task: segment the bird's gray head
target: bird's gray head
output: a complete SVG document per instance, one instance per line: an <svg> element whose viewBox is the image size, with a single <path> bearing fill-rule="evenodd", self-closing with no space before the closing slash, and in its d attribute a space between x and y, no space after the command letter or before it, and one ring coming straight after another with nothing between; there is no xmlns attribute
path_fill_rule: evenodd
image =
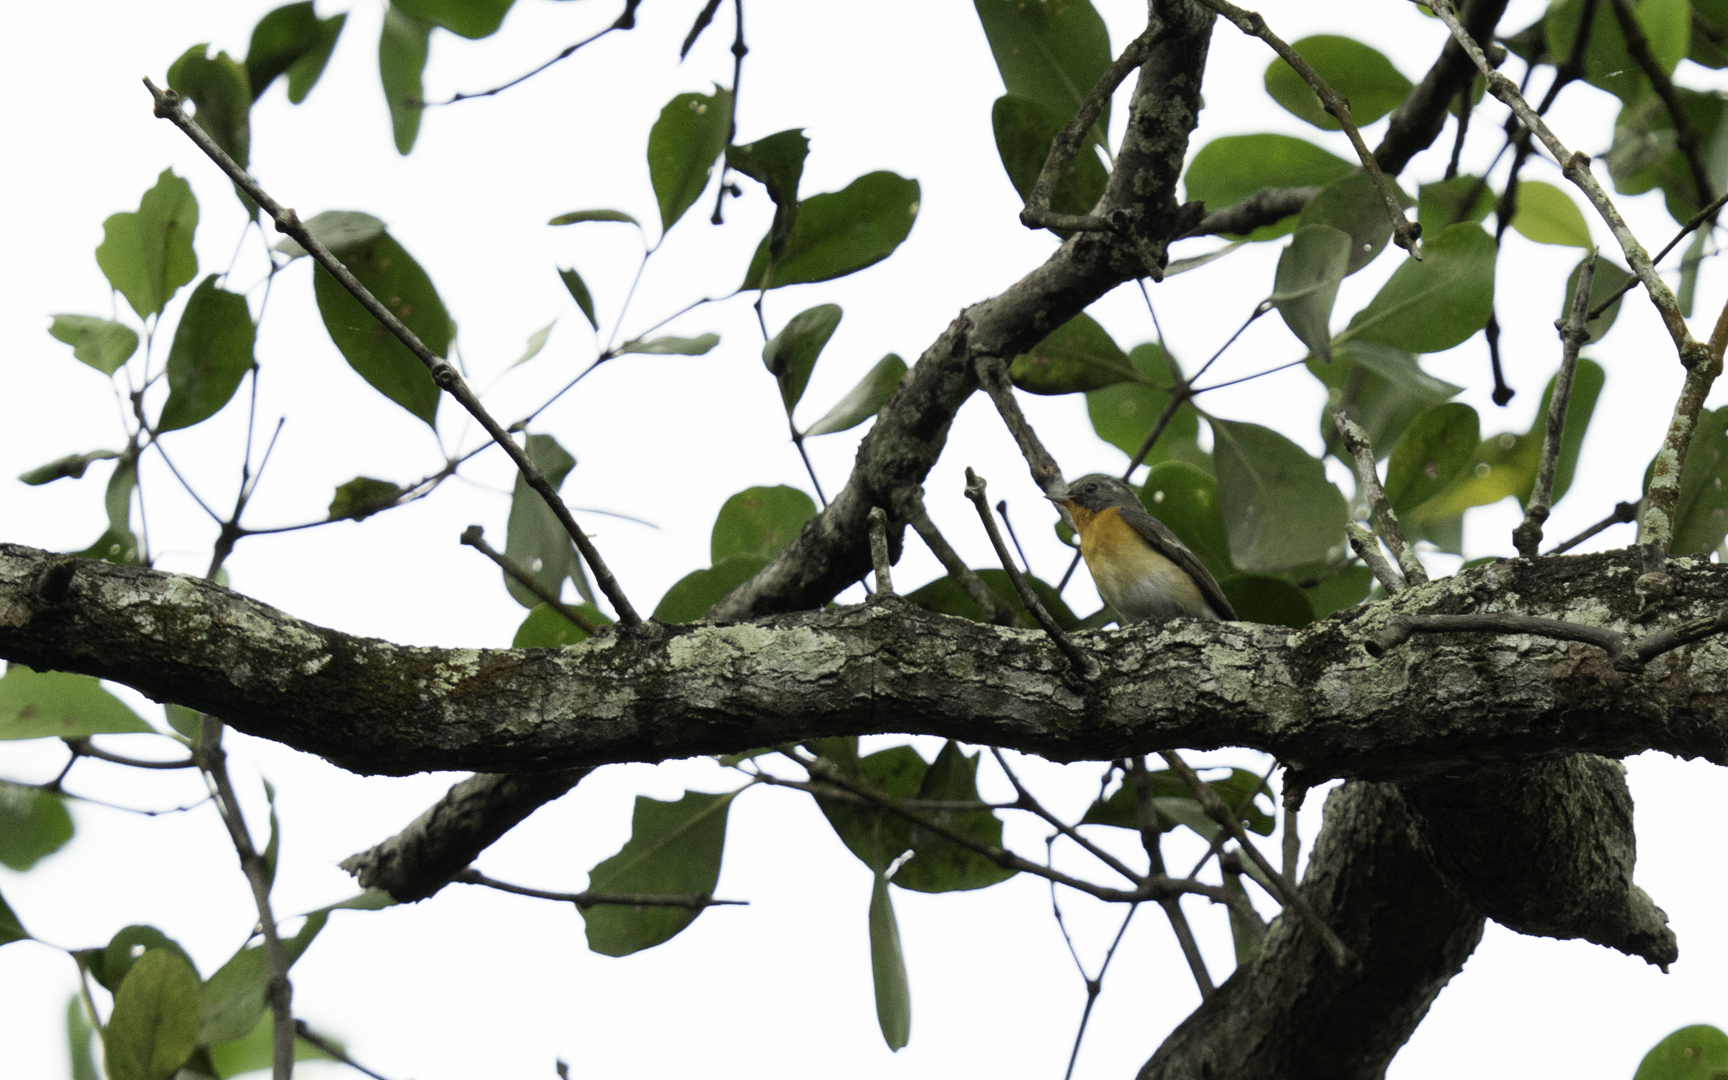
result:
<svg viewBox="0 0 1728 1080"><path fill-rule="evenodd" d="M1045 496L1058 504L1071 503L1096 513L1112 506L1125 507L1138 507L1142 505L1138 495L1134 489L1124 481L1105 474L1091 474L1079 478L1067 485L1066 494Z"/></svg>

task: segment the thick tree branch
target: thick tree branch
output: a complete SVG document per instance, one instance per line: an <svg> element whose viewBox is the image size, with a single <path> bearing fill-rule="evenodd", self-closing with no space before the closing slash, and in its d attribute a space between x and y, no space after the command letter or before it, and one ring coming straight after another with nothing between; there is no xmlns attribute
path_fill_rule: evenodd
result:
<svg viewBox="0 0 1728 1080"><path fill-rule="evenodd" d="M1392 113L1387 130L1374 154L1381 169L1389 175L1398 175L1415 155L1430 146L1443 128L1448 107L1472 86L1477 71L1469 56L1456 41L1448 40L1439 57L1424 78ZM1487 47L1493 44L1494 32L1509 0L1464 0L1458 17L1473 40Z"/></svg>

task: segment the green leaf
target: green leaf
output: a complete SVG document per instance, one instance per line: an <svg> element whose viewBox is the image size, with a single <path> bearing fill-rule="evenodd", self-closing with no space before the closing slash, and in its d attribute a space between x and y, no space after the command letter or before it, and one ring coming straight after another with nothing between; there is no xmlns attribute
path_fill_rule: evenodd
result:
<svg viewBox="0 0 1728 1080"><path fill-rule="evenodd" d="M1298 219L1299 226L1324 225L1346 232L1351 237L1350 254L1345 276L1353 274L1375 259L1390 239L1392 226L1384 204L1371 178L1364 172L1345 175L1327 185L1305 205ZM1408 206L1408 197L1395 188L1401 202Z"/></svg>
<svg viewBox="0 0 1728 1080"><path fill-rule="evenodd" d="M1418 190L1418 221L1426 237L1437 236L1453 225L1466 222L1480 222L1494 211L1497 196L1493 190L1477 176L1461 175L1452 179L1421 185ZM1467 208L1464 204L1466 199L1471 199L1473 191L1473 200Z"/></svg>
<svg viewBox="0 0 1728 1080"><path fill-rule="evenodd" d="M193 121L243 168L249 164L249 112L253 99L247 69L224 52L210 59L207 45L199 44L190 48L171 65L167 72L168 87L195 103Z"/></svg>
<svg viewBox="0 0 1728 1080"><path fill-rule="evenodd" d="M567 269L560 268L558 272L561 280L570 294L594 329L598 331L598 324L592 295L575 268Z"/></svg>
<svg viewBox="0 0 1728 1080"><path fill-rule="evenodd" d="M1293 42L1291 47L1338 93L1348 100L1352 120L1361 128L1383 117L1401 102L1414 86L1382 53L1351 38L1333 35L1316 35ZM1341 131L1343 126L1325 110L1316 94L1290 64L1277 57L1266 70L1264 80L1267 93L1290 113L1326 131Z"/></svg>
<svg viewBox="0 0 1728 1080"><path fill-rule="evenodd" d="M32 937L23 928L20 921L2 896L0 896L0 946L21 940L28 940Z"/></svg>
<svg viewBox="0 0 1728 1080"><path fill-rule="evenodd" d="M1656 96L1647 92L1628 100L1616 120L1613 141L1604 159L1617 192L1631 196L1659 188L1663 191L1668 212L1681 223L1701 209L1687 156L1679 147L1672 118ZM1720 94L1675 87L1678 102L1695 130L1703 135L1701 152L1717 188L1722 184L1721 162L1728 151L1728 134L1722 132L1725 102Z"/></svg>
<svg viewBox="0 0 1728 1080"><path fill-rule="evenodd" d="M1206 817L1183 780L1170 769L1148 772L1149 791L1160 831L1166 832L1185 824L1210 840L1219 827ZM1258 806L1256 799L1265 793L1260 775L1242 769L1231 769L1227 777L1207 782L1230 807L1240 812L1243 826L1260 835L1270 835L1276 826L1275 819ZM1095 801L1081 819L1081 824L1094 824L1138 830L1137 796L1133 777L1124 777L1123 781L1107 799Z"/></svg>
<svg viewBox="0 0 1728 1080"><path fill-rule="evenodd" d="M137 462L122 455L117 462L105 490L104 503L109 527L91 548L77 554L86 558L101 559L122 564L136 565L138 561L138 543L129 526L132 493L137 486Z"/></svg>
<svg viewBox="0 0 1728 1080"><path fill-rule="evenodd" d="M713 794L687 791L678 802L665 802L642 796L636 797L631 838L618 853L598 864L591 870L588 890L597 893L663 895L694 894L711 895L717 883L722 861L728 811L736 792ZM590 950L608 956L624 956L665 942L691 924L701 911L674 907L631 908L614 904L581 908Z"/></svg>
<svg viewBox="0 0 1728 1080"><path fill-rule="evenodd" d="M187 707L169 703L164 706L165 718L171 729L185 738L194 746L198 744L202 731L202 712Z"/></svg>
<svg viewBox="0 0 1728 1080"><path fill-rule="evenodd" d="M1193 156L1183 180L1187 199L1203 201L1209 210L1223 209L1267 188L1325 185L1355 171L1356 165L1301 139L1283 135L1261 134L1221 137L1210 142ZM1247 237L1253 240L1268 240L1289 232L1295 227L1290 218L1284 221L1257 229Z"/></svg>
<svg viewBox="0 0 1728 1080"><path fill-rule="evenodd" d="M1525 180L1518 183L1516 195L1517 206L1511 223L1513 228L1528 239L1539 243L1580 247L1588 250L1593 247L1589 229L1581 211L1567 194L1555 186L1538 181Z"/></svg>
<svg viewBox="0 0 1728 1080"><path fill-rule="evenodd" d="M1029 351L1014 358L1008 371L1014 386L1031 393L1053 395L1095 390L1126 381L1139 381L1142 377L1127 356L1110 336L1094 319L1082 312L1054 331Z"/></svg>
<svg viewBox="0 0 1728 1080"><path fill-rule="evenodd" d="M555 596L559 594L566 579L572 579L583 599L593 603L592 591L577 552L565 528L543 498L518 474L515 480L508 523L505 554ZM577 461L549 435L528 434L524 450L554 489L558 490ZM530 609L541 603L540 598L512 577L501 572L508 592L520 605Z"/></svg>
<svg viewBox="0 0 1728 1080"><path fill-rule="evenodd" d="M1711 1025L1700 1024L1680 1028L1664 1038L1644 1056L1632 1080L1715 1080L1728 1070L1728 1034Z"/></svg>
<svg viewBox="0 0 1728 1080"><path fill-rule="evenodd" d="M702 194L726 145L732 118L732 92L717 86L711 95L689 93L676 96L664 107L650 131L647 152L650 179L657 199L663 232L670 229Z"/></svg>
<svg viewBox="0 0 1728 1080"><path fill-rule="evenodd" d="M615 354L637 353L659 355L704 355L718 345L720 337L712 333L706 333L693 338L667 336L648 340L634 340L618 346L612 350Z"/></svg>
<svg viewBox="0 0 1728 1080"><path fill-rule="evenodd" d="M586 222L605 222L628 223L640 227L640 223L632 216L621 211L606 209L593 209L568 212L551 218L547 224L554 226L562 226Z"/></svg>
<svg viewBox="0 0 1728 1080"><path fill-rule="evenodd" d="M1703 230L1695 232L1692 240L1682 258L1680 284L1676 292L1676 299L1682 315L1688 318L1692 316L1700 266L1705 254L1708 237ZM1613 307L1614 314L1618 313L1618 299ZM1612 320L1612 316L1605 310L1603 317Z"/></svg>
<svg viewBox="0 0 1728 1080"><path fill-rule="evenodd" d="M1588 310L1593 310L1612 296L1632 278L1631 272L1609 260L1598 257L1594 270ZM1616 321L1623 298L1616 298L1600 315L1585 325L1589 335L1584 344L1591 344L1600 340ZM1583 264L1590 256L1586 255L1568 276L1559 316L1562 321L1569 316Z"/></svg>
<svg viewBox="0 0 1728 1080"><path fill-rule="evenodd" d="M805 390L817 359L842 319L843 313L839 305L823 304L808 309L795 316L772 338L763 346L762 357L765 367L777 380L787 415L791 417Z"/></svg>
<svg viewBox="0 0 1728 1080"><path fill-rule="evenodd" d="M262 17L252 30L245 62L245 71L252 101L256 101L276 78L286 73L295 62L319 45L321 39L320 24L310 0L275 8Z"/></svg>
<svg viewBox="0 0 1728 1080"><path fill-rule="evenodd" d="M908 1044L911 1015L909 987L900 938L885 875L879 871L874 874L868 920L873 984L879 1025L889 1049L896 1052ZM981 5L995 0L980 0Z"/></svg>
<svg viewBox="0 0 1728 1080"><path fill-rule="evenodd" d="M1322 360L1330 360L1330 318L1339 285L1346 273L1355 244L1349 234L1327 225L1302 225L1296 231L1291 243L1281 254L1275 275L1274 290L1270 298L1292 333Z"/></svg>
<svg viewBox="0 0 1728 1080"><path fill-rule="evenodd" d="M267 891L273 884L279 860L280 844L280 826L275 804L275 788L266 779L263 783L269 809L269 830L267 843L261 857L263 873Z"/></svg>
<svg viewBox="0 0 1728 1080"><path fill-rule="evenodd" d="M1343 403L1348 415L1367 430L1377 458L1387 455L1409 423L1422 412L1460 393L1463 388L1433 377L1422 370L1414 354L1388 346L1362 342L1335 344L1332 363L1326 364L1310 358L1307 362L1308 371L1329 388L1328 407L1322 412L1320 430L1325 443L1337 452L1339 441L1332 422L1329 405Z"/></svg>
<svg viewBox="0 0 1728 1080"><path fill-rule="evenodd" d="M1184 461L1167 461L1154 466L1149 472L1141 490L1141 500L1148 512L1169 527L1214 576L1221 580L1240 573L1231 559L1231 552L1222 514L1218 481L1197 466Z"/></svg>
<svg viewBox="0 0 1728 1080"><path fill-rule="evenodd" d="M733 555L751 555L770 560L799 533L805 523L816 514L816 506L806 493L784 485L772 487L753 487L732 496L723 504L713 527L711 539L711 561L715 566Z"/></svg>
<svg viewBox="0 0 1728 1080"><path fill-rule="evenodd" d="M196 972L196 966L180 944L152 926L135 924L126 927L115 934L104 948L82 954L99 984L111 992L117 992L137 960L149 951L161 949L176 953Z"/></svg>
<svg viewBox="0 0 1728 1080"><path fill-rule="evenodd" d="M496 32L514 0L392 0L394 5L413 17L446 29L468 39L482 39Z"/></svg>
<svg viewBox="0 0 1728 1080"><path fill-rule="evenodd" d="M1302 588L1310 602L1316 618L1323 618L1339 610L1356 605L1368 597L1374 584L1372 572L1365 566L1347 566L1335 572L1330 571L1316 576L1319 580Z"/></svg>
<svg viewBox="0 0 1728 1080"><path fill-rule="evenodd" d="M890 353L875 365L854 388L821 418L809 427L803 434L808 437L848 430L877 415L889 399L908 369L903 360L898 355Z"/></svg>
<svg viewBox="0 0 1728 1080"><path fill-rule="evenodd" d="M904 241L917 217L920 195L919 183L883 170L861 176L839 192L819 194L799 202L797 218L787 239L783 255L770 260L769 249L772 236L765 236L754 254L740 289L776 288L787 285L824 281L854 273L886 258Z"/></svg>
<svg viewBox="0 0 1728 1080"><path fill-rule="evenodd" d="M392 482L359 476L337 487L328 510L328 520L347 519L360 521L382 510L390 508L402 493L402 489Z"/></svg>
<svg viewBox="0 0 1728 1080"><path fill-rule="evenodd" d="M1088 415L1095 433L1130 457L1136 453L1169 403L1170 391L1182 373L1176 361L1157 343L1144 343L1128 352L1129 363L1141 377L1141 381L1119 383L1086 393ZM1188 402L1180 405L1144 461L1151 466L1165 460L1185 460L1196 463L1204 458L1195 441L1198 431L1198 414Z"/></svg>
<svg viewBox="0 0 1728 1080"><path fill-rule="evenodd" d="M1051 150L1052 142L1073 114L1063 115L1031 98L1009 93L997 99L992 110L992 125L998 153L1012 185L1023 202L1029 198ZM1096 128L1083 141L1070 163L1063 171L1050 198L1050 209L1058 214L1087 214L1102 196L1109 176L1094 147L1101 145Z"/></svg>
<svg viewBox="0 0 1728 1080"><path fill-rule="evenodd" d="M52 337L74 347L74 358L110 376L135 353L139 339L132 329L120 323L89 316L63 314L54 316L49 331Z"/></svg>
<svg viewBox="0 0 1728 1080"><path fill-rule="evenodd" d="M187 182L165 169L154 187L144 194L138 211L113 214L104 223L104 240L95 251L98 264L114 289L121 293L141 319L160 313L173 294L196 276L198 266L192 243L198 220L198 205Z"/></svg>
<svg viewBox="0 0 1728 1080"><path fill-rule="evenodd" d="M561 613L547 604L541 603L531 609L514 636L511 648L557 648L586 640L590 635L579 626L565 618ZM613 623L592 604L580 604L575 608L596 625Z"/></svg>
<svg viewBox="0 0 1728 1080"><path fill-rule="evenodd" d="M1236 961L1238 968L1253 963L1261 953L1261 928L1252 925L1246 917L1239 915L1234 907L1229 907L1228 912ZM1222 875L1224 893L1246 899L1246 892L1241 883L1242 875L1227 872Z"/></svg>
<svg viewBox="0 0 1728 1080"><path fill-rule="evenodd" d="M1026 4L1011 0L973 0L1007 92L1032 99L1067 122L1101 78L1113 58L1108 33L1102 19L1088 0L1065 0L1059 3ZM1101 132L1109 130L1109 106L1107 101L1096 125Z"/></svg>
<svg viewBox="0 0 1728 1080"><path fill-rule="evenodd" d="M38 486L63 478L81 478L92 461L119 458L120 454L113 451L99 450L80 454L70 455L20 474L19 480L27 485Z"/></svg>
<svg viewBox="0 0 1728 1080"><path fill-rule="evenodd" d="M1343 530L1347 517L1347 504L1335 486L1326 480L1323 464L1281 434L1259 425L1213 419L1214 453L1221 510L1233 562L1249 572L1275 570L1323 560L1343 545Z"/></svg>
<svg viewBox="0 0 1728 1080"><path fill-rule="evenodd" d="M142 718L100 686L94 677L58 671L38 672L14 662L0 679L0 741L40 738L84 738L96 734L154 731Z"/></svg>
<svg viewBox="0 0 1728 1080"><path fill-rule="evenodd" d="M73 822L58 794L8 783L0 783L0 864L19 872L28 870L43 858L56 852L73 837Z"/></svg>
<svg viewBox="0 0 1728 1080"><path fill-rule="evenodd" d="M79 995L75 994L68 999L66 1019L68 1045L71 1062L71 1080L100 1080L91 1050L91 1041L97 1032L85 1015L83 1004Z"/></svg>
<svg viewBox="0 0 1728 1080"><path fill-rule="evenodd" d="M104 1063L110 1080L170 1080L195 1049L199 1015L199 985L196 973L180 955L169 949L151 949L136 962L116 996L113 1011L104 1033Z"/></svg>
<svg viewBox="0 0 1728 1080"><path fill-rule="evenodd" d="M1350 340L1377 342L1415 353L1443 351L1462 343L1482 328L1492 310L1496 248L1493 238L1472 222L1452 226L1424 246L1424 260L1409 259L1402 263L1370 303L1351 320L1350 326L1335 339L1335 345Z"/></svg>
<svg viewBox="0 0 1728 1080"><path fill-rule="evenodd" d="M1611 7L1597 7L1584 56L1584 75L1586 80L1630 103L1649 96L1650 82L1628 51L1619 21ZM1671 75L1678 60L1688 54L1691 16L1688 0L1642 0L1631 5L1651 51L1665 72ZM1586 6L1582 0L1557 0L1549 9L1544 22L1548 53L1552 57L1568 57L1579 30L1580 17Z"/></svg>
<svg viewBox="0 0 1728 1080"><path fill-rule="evenodd" d="M394 141L399 154L407 156L416 140L424 107L423 73L428 57L428 45L432 24L414 16L398 5L392 4L386 8L379 46L379 73L392 123Z"/></svg>
<svg viewBox="0 0 1728 1080"><path fill-rule="evenodd" d="M253 1029L266 1007L269 967L265 947L257 946L242 948L205 981L200 992L196 1045L207 1046L242 1038Z"/></svg>
<svg viewBox="0 0 1728 1080"><path fill-rule="evenodd" d="M688 623L700 621L709 609L768 565L769 559L758 555L738 554L727 557L708 569L695 571L676 582L666 593L657 606L652 617L663 623Z"/></svg>
<svg viewBox="0 0 1728 1080"><path fill-rule="evenodd" d="M289 101L296 105L302 103L319 80L345 24L346 12L319 20L318 29L318 39L315 45L290 65L287 71Z"/></svg>
<svg viewBox="0 0 1728 1080"><path fill-rule="evenodd" d="M1016 871L1005 869L978 852L910 823L906 831L906 846L915 854L894 875L893 883L909 890L931 893L974 890L991 886L1014 876ZM922 800L956 802L981 801L976 785L976 775L980 754L965 755L956 742L949 740L924 772L916 796ZM1001 846L1002 823L991 810L924 810L925 815L982 843Z"/></svg>
<svg viewBox="0 0 1728 1080"><path fill-rule="evenodd" d="M1220 586L1233 606L1240 621L1283 626L1298 629L1314 621L1315 613L1308 597L1300 588L1282 578L1269 575L1245 574L1222 579Z"/></svg>
<svg viewBox="0 0 1728 1080"><path fill-rule="evenodd" d="M796 220L798 209L797 193L809 144L801 128L776 133L742 146L726 147L726 162L729 167L763 184L776 208L769 235L769 253L775 260L782 257Z"/></svg>
<svg viewBox="0 0 1728 1080"><path fill-rule="evenodd" d="M542 351L557 320L555 320L539 330L530 335L527 341L524 354L511 366L517 366L532 359Z"/></svg>
<svg viewBox="0 0 1728 1080"><path fill-rule="evenodd" d="M1390 454L1383 489L1394 511L1403 515L1444 489L1470 464L1480 440L1479 419L1475 409L1467 404L1453 402L1438 405L1420 414L1398 439Z"/></svg>
<svg viewBox="0 0 1728 1080"><path fill-rule="evenodd" d="M960 583L949 575L936 579L905 596L907 600L930 611L984 623L993 621L993 614L981 608ZM1036 621L1027 610L1006 572L999 568L986 568L973 571L991 591L1006 601L1024 626L1036 626ZM1074 629L1079 621L1052 586L1038 578L1027 576L1028 584L1061 628Z"/></svg>
<svg viewBox="0 0 1728 1080"><path fill-rule="evenodd" d="M208 1058L218 1080L224 1080L244 1073L266 1070L272 1068L274 1049L273 1010L266 1008L250 1033L237 1039L212 1045L207 1050ZM335 1060L332 1056L304 1038L295 1038L293 1050L293 1061ZM325 1034L320 1034L323 1040L341 1047L341 1043Z"/></svg>
<svg viewBox="0 0 1728 1080"><path fill-rule="evenodd" d="M1728 409L1704 410L1700 414L1681 471L1680 493L1675 510L1674 531L1669 553L1675 557L1690 555L1706 558L1721 545L1728 532L1728 491L1723 490L1728 471ZM1647 499L1654 464L1645 471L1644 491Z"/></svg>
<svg viewBox="0 0 1728 1080"><path fill-rule="evenodd" d="M434 426L440 393L425 365L322 267L316 268L314 282L316 300L327 331L352 368L382 394L428 424ZM428 275L404 248L385 231L347 251L335 251L344 265L436 355L445 356L454 333L452 321Z"/></svg>
<svg viewBox="0 0 1728 1080"><path fill-rule="evenodd" d="M175 334L165 369L170 391L157 423L158 434L195 425L215 414L231 399L248 370L253 367L255 329L245 296L217 288L215 274L208 276L190 295Z"/></svg>
<svg viewBox="0 0 1728 1080"><path fill-rule="evenodd" d="M338 255L368 243L384 232L385 224L375 216L363 212L330 210L321 212L302 223L312 237ZM285 237L274 246L276 250L288 255L291 259L307 255L307 250L291 237Z"/></svg>

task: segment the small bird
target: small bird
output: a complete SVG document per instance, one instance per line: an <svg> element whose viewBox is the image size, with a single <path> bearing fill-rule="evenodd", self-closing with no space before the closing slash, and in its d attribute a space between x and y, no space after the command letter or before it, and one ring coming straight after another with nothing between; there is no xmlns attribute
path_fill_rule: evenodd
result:
<svg viewBox="0 0 1728 1080"><path fill-rule="evenodd" d="M1214 578L1168 527L1147 512L1133 488L1120 479L1094 473L1070 483L1066 494L1045 496L1064 510L1080 539L1080 549L1101 596L1127 622L1162 622L1179 617L1234 620L1237 614Z"/></svg>

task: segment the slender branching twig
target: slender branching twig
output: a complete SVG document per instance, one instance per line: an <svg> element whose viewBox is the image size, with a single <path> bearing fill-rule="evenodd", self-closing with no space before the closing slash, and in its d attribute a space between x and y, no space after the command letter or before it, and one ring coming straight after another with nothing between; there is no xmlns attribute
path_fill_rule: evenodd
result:
<svg viewBox="0 0 1728 1080"><path fill-rule="evenodd" d="M904 498L901 513L950 575L954 578L981 609L989 614L994 624L1004 626L1022 626L1022 621L1008 602L986 585L947 542L928 515L918 489L910 486Z"/></svg>
<svg viewBox="0 0 1728 1080"><path fill-rule="evenodd" d="M745 906L747 901L715 899L706 894L610 894L585 891L576 893L548 891L515 885L493 879L473 869L466 869L450 879L454 882L477 885L518 895L570 903L582 908L597 906L664 907L700 910L715 906Z"/></svg>
<svg viewBox="0 0 1728 1080"><path fill-rule="evenodd" d="M1130 781L1133 785L1136 807L1136 821L1144 850L1147 854L1151 874L1164 874L1165 868L1161 847L1161 834L1151 793L1150 779L1143 756L1135 756L1132 760ZM1159 902L1166 914L1203 999L1210 996L1215 988L1189 924L1176 897L1169 897Z"/></svg>
<svg viewBox="0 0 1728 1080"><path fill-rule="evenodd" d="M1634 639L1609 628L1508 612L1447 615L1393 615L1377 635L1363 643L1366 652L1378 659L1416 634L1464 633L1519 634L1582 642L1605 650L1614 669L1629 672L1638 670L1658 655L1728 630L1728 606L1713 615L1698 617Z"/></svg>
<svg viewBox="0 0 1728 1080"><path fill-rule="evenodd" d="M1360 489L1378 527L1380 537L1396 560L1408 585L1419 585L1428 582L1425 570L1413 549L1406 541L1394 510L1390 504L1378 476L1375 455L1366 430L1348 417L1341 407L1334 407L1332 414L1335 427L1354 461Z"/></svg>
<svg viewBox="0 0 1728 1080"><path fill-rule="evenodd" d="M1552 549L1546 554L1557 555L1570 550L1616 524L1630 523L1636 519L1637 506L1636 502L1618 502L1611 514L1582 532Z"/></svg>
<svg viewBox="0 0 1728 1080"><path fill-rule="evenodd" d="M565 48L552 58L526 73L491 89L474 93L459 93L444 102L423 103L422 108L453 104L462 101L493 96L523 83L569 57L584 47L616 30L628 30L635 26L635 11L643 0L626 0L624 10L613 23L592 35Z"/></svg>
<svg viewBox="0 0 1728 1080"><path fill-rule="evenodd" d="M880 507L872 507L868 514L871 551L876 584L876 596L885 597L895 595L891 574L891 564L887 533L888 513Z"/></svg>
<svg viewBox="0 0 1728 1080"><path fill-rule="evenodd" d="M1348 542L1357 555L1370 569L1374 576L1390 594L1400 591L1406 583L1381 553L1378 541L1374 534L1356 521L1348 521L1345 526Z"/></svg>
<svg viewBox="0 0 1728 1080"><path fill-rule="evenodd" d="M1558 462L1571 390L1580 349L1590 336L1585 319L1594 278L1596 255L1593 250L1582 265L1568 317L1555 325L1563 344L1562 362L1550 400L1540 461L1524 519L1513 531L1513 541L1522 558L1536 558L1543 535L1543 526L1551 512L1554 480Z"/></svg>
<svg viewBox="0 0 1728 1080"><path fill-rule="evenodd" d="M484 539L482 526L472 524L461 534L460 543L474 548L493 561L508 575L535 595L564 618L591 635L599 633L602 627L577 609L563 602L559 596L507 556L497 551Z"/></svg>

